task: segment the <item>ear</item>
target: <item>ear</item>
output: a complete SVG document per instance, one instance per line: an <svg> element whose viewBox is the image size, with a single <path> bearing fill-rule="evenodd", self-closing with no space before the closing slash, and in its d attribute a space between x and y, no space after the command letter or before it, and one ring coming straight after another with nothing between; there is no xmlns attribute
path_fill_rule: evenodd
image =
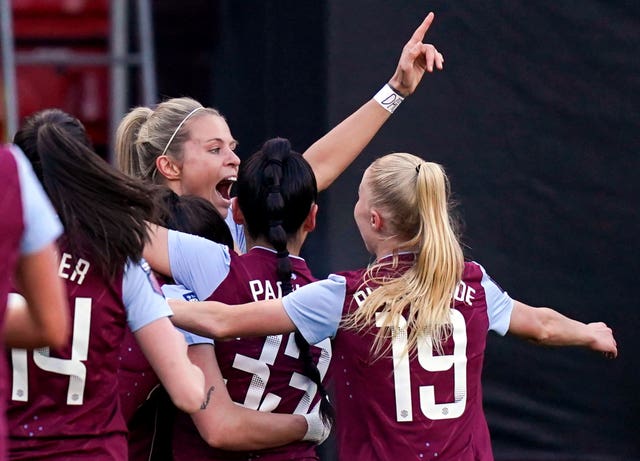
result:
<svg viewBox="0 0 640 461"><path fill-rule="evenodd" d="M318 205L314 203L311 208L308 215L303 224L303 230L307 232L311 232L315 229L316 225L317 212L318 210Z"/></svg>
<svg viewBox="0 0 640 461"><path fill-rule="evenodd" d="M156 167L159 173L169 180L180 180L181 169L172 158L166 155L162 155L156 158Z"/></svg>
<svg viewBox="0 0 640 461"><path fill-rule="evenodd" d="M377 210L373 209L371 209L370 216L370 221L371 225L374 230L379 232L382 228L384 223L384 220L382 216Z"/></svg>
<svg viewBox="0 0 640 461"><path fill-rule="evenodd" d="M240 208L237 203L237 197L233 197L231 200L231 210L233 219L237 225L244 225L245 223L244 217L242 212Z"/></svg>

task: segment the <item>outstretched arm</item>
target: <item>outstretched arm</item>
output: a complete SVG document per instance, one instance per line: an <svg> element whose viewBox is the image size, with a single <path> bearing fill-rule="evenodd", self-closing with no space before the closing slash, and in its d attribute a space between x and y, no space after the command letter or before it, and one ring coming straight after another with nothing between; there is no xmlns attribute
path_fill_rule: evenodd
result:
<svg viewBox="0 0 640 461"><path fill-rule="evenodd" d="M603 353L608 357L613 358L617 357L617 345L611 329L605 323L599 322L586 324L569 318L552 309L545 307L533 307L515 300L508 332L524 339L531 340L539 344L553 346L581 346Z"/></svg>
<svg viewBox="0 0 640 461"><path fill-rule="evenodd" d="M373 99L371 99L351 115L308 148L303 155L312 167L316 177L319 190L325 190L347 168L366 146L390 116L391 112ZM399 96L406 97L413 93L426 72L433 72L434 68L442 70L444 59L432 44L421 43L434 18L432 11L426 17L403 48L396 70L388 83Z"/></svg>
<svg viewBox="0 0 640 461"><path fill-rule="evenodd" d="M203 336L219 339L253 336L265 336L273 334L280 334L295 331L295 326L287 314L285 310L281 299L262 301L234 306L230 306L220 302L213 301L191 302L179 300L167 299L174 313L171 319L176 326Z"/></svg>
<svg viewBox="0 0 640 461"><path fill-rule="evenodd" d="M312 439L305 417L301 415L281 414L251 410L236 404L232 401L228 393L212 346L208 344L191 345L188 352L190 359L204 371L206 387L211 390L209 403L205 409L196 413L192 414L192 418L202 438L211 446L222 449L233 450L254 450L279 446L304 439L320 443L321 439Z"/></svg>

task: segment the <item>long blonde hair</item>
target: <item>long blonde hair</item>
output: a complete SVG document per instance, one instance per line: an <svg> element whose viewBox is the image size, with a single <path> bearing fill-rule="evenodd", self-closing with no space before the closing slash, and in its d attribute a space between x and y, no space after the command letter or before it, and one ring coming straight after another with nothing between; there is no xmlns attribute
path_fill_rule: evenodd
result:
<svg viewBox="0 0 640 461"><path fill-rule="evenodd" d="M162 183L162 177L158 177L156 163L156 159L164 153L181 162L183 145L189 138L188 120L207 114L223 117L217 110L204 107L194 99L186 97L169 99L161 103L153 110L147 107L134 107L123 119L116 130L116 159L118 168L130 176L136 177L156 183Z"/></svg>
<svg viewBox="0 0 640 461"><path fill-rule="evenodd" d="M442 351L442 344L450 333L450 311L454 292L461 278L464 265L463 253L449 211L449 181L441 165L424 161L418 157L405 153L393 153L377 159L368 167L365 186L370 190L370 206L383 214L388 231L403 242L400 248L395 249L392 261L378 262L366 269L363 285L370 281L380 284L346 320L344 326L361 331L376 323L377 314L383 313L380 329L376 335L372 352L376 355L383 355L392 345L385 340L406 329L407 335L406 353L414 351L421 336L427 334L438 351ZM381 276L381 269L398 266L398 250L415 251L415 260L409 269L400 277L392 278ZM399 324L406 313L406 326Z"/></svg>

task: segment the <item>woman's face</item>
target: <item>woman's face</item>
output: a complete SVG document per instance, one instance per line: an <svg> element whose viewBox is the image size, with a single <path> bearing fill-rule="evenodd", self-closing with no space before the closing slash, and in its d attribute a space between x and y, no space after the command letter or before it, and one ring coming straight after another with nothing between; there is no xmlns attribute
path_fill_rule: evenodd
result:
<svg viewBox="0 0 640 461"><path fill-rule="evenodd" d="M226 122L222 117L211 114L204 114L189 121L189 127L190 139L183 144L183 160L180 179L182 194L190 194L199 196L211 201L222 216L226 218L231 203L230 196L231 187L237 178L240 160L234 151L238 142L233 138Z"/></svg>

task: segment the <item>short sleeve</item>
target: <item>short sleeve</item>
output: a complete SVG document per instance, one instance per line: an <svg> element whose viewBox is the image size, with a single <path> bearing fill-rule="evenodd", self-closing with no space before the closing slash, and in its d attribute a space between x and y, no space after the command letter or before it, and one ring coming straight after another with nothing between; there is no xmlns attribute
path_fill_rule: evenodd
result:
<svg viewBox="0 0 640 461"><path fill-rule="evenodd" d="M169 257L172 276L178 283L192 290L200 300L206 300L227 276L229 272L231 258L228 247L204 238L172 230L169 230L168 237Z"/></svg>
<svg viewBox="0 0 640 461"><path fill-rule="evenodd" d="M485 292L487 307L487 314L489 318L489 330L492 330L499 334L504 336L508 332L511 314L513 309L514 301L487 273L483 267L479 265L483 273L481 284Z"/></svg>
<svg viewBox="0 0 640 461"><path fill-rule="evenodd" d="M129 261L126 265L123 280L123 300L127 314L127 321L130 328L133 332L158 319L164 317L169 317L173 314L161 291L159 286L147 263L143 260L140 264Z"/></svg>
<svg viewBox="0 0 640 461"><path fill-rule="evenodd" d="M346 294L346 278L332 273L327 279L314 282L299 288L282 298L284 309L291 320L309 344L315 344L326 338L335 336L342 316L342 311Z"/></svg>
<svg viewBox="0 0 640 461"><path fill-rule="evenodd" d="M181 285L166 284L162 286L162 291L167 299L177 299L192 302L198 301L198 300L194 292ZM184 336L185 340L188 345L203 344L212 344L214 343L213 339L197 335L188 331L179 328L175 328Z"/></svg>
<svg viewBox="0 0 640 461"><path fill-rule="evenodd" d="M38 251L58 238L63 233L63 228L42 186L36 177L29 162L18 147L12 145L11 150L17 163L23 209L25 228L21 243L21 253L28 254Z"/></svg>

